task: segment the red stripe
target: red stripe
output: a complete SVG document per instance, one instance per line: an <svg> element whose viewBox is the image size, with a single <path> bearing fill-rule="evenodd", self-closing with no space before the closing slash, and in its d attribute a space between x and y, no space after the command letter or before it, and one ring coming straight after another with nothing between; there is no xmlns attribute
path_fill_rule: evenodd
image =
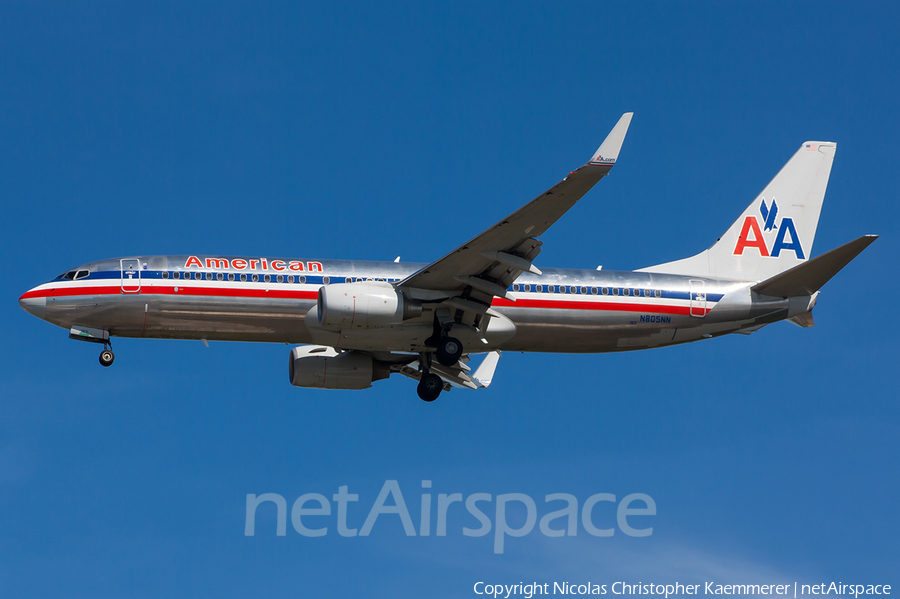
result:
<svg viewBox="0 0 900 599"><path fill-rule="evenodd" d="M592 302L584 301L520 299L515 302L496 297L492 303L492 307L616 311L638 312L663 314L690 315L692 309L688 306L654 305L630 303ZM142 286L141 295L178 295L224 297L303 299L316 300L318 291L300 291L276 289L271 290L221 287L178 287L179 291L175 292L174 287L150 286ZM20 298L106 295L116 295L123 294L121 286L85 287L67 287L33 290L25 293ZM709 313L710 309L704 309L703 314ZM695 311L701 310L698 306Z"/></svg>
<svg viewBox="0 0 900 599"><path fill-rule="evenodd" d="M653 305L630 303L616 303L558 300L554 301L526 299L520 299L515 302L500 298L495 298L492 303L492 307L508 307L552 309L590 310L605 311L621 311L668 314L690 315L691 308L687 306ZM705 309L704 314L709 312L709 309ZM700 310L699 306L694 310Z"/></svg>
<svg viewBox="0 0 900 599"><path fill-rule="evenodd" d="M234 297L255 297L264 298L268 297L298 299L317 299L317 291L300 291L273 289L267 291L263 289L239 289L179 286L176 293L174 287L150 286L143 286L140 293L123 293L119 286L104 286L102 287L72 287L54 288L29 291L22 295L21 299L40 297L85 296L102 295L182 295L205 296Z"/></svg>

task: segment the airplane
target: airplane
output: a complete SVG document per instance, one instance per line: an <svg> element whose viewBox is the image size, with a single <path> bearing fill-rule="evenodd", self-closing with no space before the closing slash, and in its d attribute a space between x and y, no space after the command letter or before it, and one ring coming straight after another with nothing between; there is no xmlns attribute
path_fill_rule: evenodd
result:
<svg viewBox="0 0 900 599"><path fill-rule="evenodd" d="M542 248L541 236L615 166L633 115L625 112L589 161L532 201L431 264L388 262L194 255L137 256L98 261L78 266L24 293L18 302L27 313L69 330L69 338L102 344L101 365L113 364L112 337L270 342L299 344L289 351L290 384L306 388L363 389L396 373L418 381L418 396L429 403L451 388L481 389L490 385L502 351L588 353L640 350L687 343L734 333L749 334L782 319L802 327L813 327L812 311L822 286L878 237L868 234L812 259L810 255L836 148L833 142L806 141L712 247L692 257L631 271L538 268L534 263ZM486 354L474 373L468 363L477 354Z"/></svg>

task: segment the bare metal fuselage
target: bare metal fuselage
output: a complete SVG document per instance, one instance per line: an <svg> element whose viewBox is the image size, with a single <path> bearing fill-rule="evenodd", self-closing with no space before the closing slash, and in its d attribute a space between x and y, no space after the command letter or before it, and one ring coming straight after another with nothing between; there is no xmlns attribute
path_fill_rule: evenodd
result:
<svg viewBox="0 0 900 599"><path fill-rule="evenodd" d="M25 292L19 303L29 312L63 328L84 327L106 330L111 336L320 344L348 350L413 352L426 351L425 341L432 333L433 312L427 308L419 318L385 327L348 331L323 331L307 316L314 307L320 286L365 280L397 282L422 268L422 264L383 262L337 261L308 262L296 260L224 258L227 268L208 267L204 256L200 265L187 266L190 256L149 256L94 262L74 270L89 273L74 280L60 278ZM515 326L501 335L484 334L481 340L465 343L469 352L504 350L543 352L604 352L643 349L683 343L735 332L745 332L808 310L810 302L758 296L750 290L751 282L651 273L561 269L544 269L540 276L524 272L509 290L514 301L495 298L492 307Z"/></svg>

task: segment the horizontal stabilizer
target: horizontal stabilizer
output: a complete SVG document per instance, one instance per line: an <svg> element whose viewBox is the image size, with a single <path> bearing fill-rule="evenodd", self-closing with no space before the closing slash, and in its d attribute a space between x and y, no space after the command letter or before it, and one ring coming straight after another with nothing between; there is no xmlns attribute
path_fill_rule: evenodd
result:
<svg viewBox="0 0 900 599"><path fill-rule="evenodd" d="M817 291L877 238L877 235L866 235L810 260L755 285L751 289L760 294L775 297L786 297L809 296Z"/></svg>

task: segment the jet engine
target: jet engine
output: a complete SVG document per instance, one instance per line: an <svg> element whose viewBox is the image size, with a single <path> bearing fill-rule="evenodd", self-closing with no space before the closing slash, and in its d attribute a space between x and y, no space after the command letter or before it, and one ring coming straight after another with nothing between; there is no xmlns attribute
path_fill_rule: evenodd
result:
<svg viewBox="0 0 900 599"><path fill-rule="evenodd" d="M385 282L367 281L363 282L326 285L319 289L317 306L320 326L330 330L367 329L376 328L399 323L421 315L422 307L420 302L407 298L390 284Z"/></svg>
<svg viewBox="0 0 900 599"><path fill-rule="evenodd" d="M311 346L299 346L291 349L289 363L289 374L291 384L299 387L337 389L363 389L371 387L372 381L387 378L390 373L389 368L374 361L371 355L352 351L341 353L329 347Z"/></svg>

